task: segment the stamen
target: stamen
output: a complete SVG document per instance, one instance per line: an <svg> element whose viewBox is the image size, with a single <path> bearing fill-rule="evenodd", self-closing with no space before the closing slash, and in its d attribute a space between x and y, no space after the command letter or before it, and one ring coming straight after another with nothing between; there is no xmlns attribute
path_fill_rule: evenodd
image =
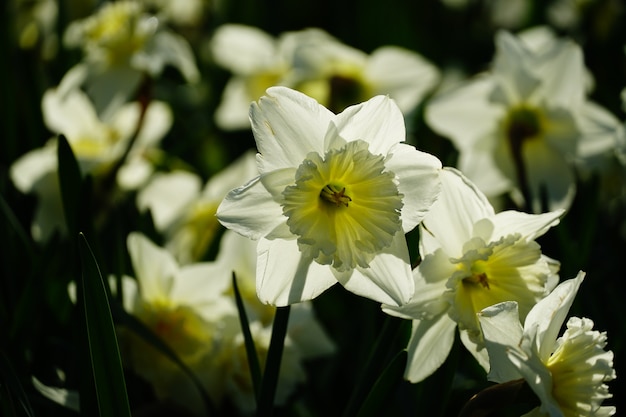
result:
<svg viewBox="0 0 626 417"><path fill-rule="evenodd" d="M488 278L486 274L487 273L480 273L478 274L473 274L472 276L464 278L463 281L469 283L476 284L480 284L483 288L490 289Z"/></svg>
<svg viewBox="0 0 626 417"><path fill-rule="evenodd" d="M351 197L345 194L345 186L340 189L338 185L328 184L320 191L320 196L322 199L334 204L338 207L342 205L348 208L348 203L352 201Z"/></svg>

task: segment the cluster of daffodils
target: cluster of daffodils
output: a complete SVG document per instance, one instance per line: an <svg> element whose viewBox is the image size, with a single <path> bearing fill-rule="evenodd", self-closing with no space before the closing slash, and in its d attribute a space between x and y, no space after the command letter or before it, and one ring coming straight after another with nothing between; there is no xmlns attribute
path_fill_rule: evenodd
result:
<svg viewBox="0 0 626 417"><path fill-rule="evenodd" d="M624 125L606 109L587 99L594 85L579 46L541 27L520 34L497 31L491 69L457 85L440 84L440 70L416 52L395 46L382 46L369 54L349 46L319 28L309 28L273 36L257 28L236 24L218 25L207 44L212 64L233 73L215 102L216 137L228 130L250 129L256 145L212 176L185 163L173 163L162 144L177 120L165 98L181 97L158 84L167 66L175 70L185 84L203 84L191 44L166 25L197 26L209 6L200 0L122 0L102 3L92 15L72 22L65 32L63 47L81 50L81 58L41 100L43 122L53 137L18 158L8 170L15 189L38 197L30 234L42 246L68 234L59 173L59 150L66 140L83 176L91 178L95 234L114 223L106 215L128 201L137 218L149 220L123 232L130 266L109 283L124 309L164 342L170 353L128 327L117 327L124 368L149 383L157 400L190 415L208 415L206 397L220 409L252 416L259 396L251 370L246 330L250 331L262 370L268 360L276 310L289 312L274 403L286 404L306 381L309 361L332 356L338 348L316 316L314 300L333 286L376 302L389 320L407 320L411 327L404 378L412 383L421 383L445 363L458 336L463 346L495 384L524 380L540 404L529 416L611 416L616 407L601 405L611 396L607 384L616 377L605 333L594 330L590 318L569 318L562 336L558 336L585 274L559 283L560 262L544 254L538 240L559 224L574 201L577 182L611 158L626 161ZM437 134L451 140L460 157L454 167L443 167L440 159L408 143L406 127L422 103L426 123ZM502 14L511 4L526 11L527 3L491 1ZM241 306L235 302L239 292L250 328L242 328ZM37 388L51 397L59 393L40 383ZM408 232L417 238L417 248L409 247ZM446 0L457 7L469 2ZM207 83L197 90L214 92Z"/></svg>
<svg viewBox="0 0 626 417"><path fill-rule="evenodd" d="M182 410L198 415L205 415L204 403L198 389L203 389L214 403L229 403L245 414L253 413L255 405L255 396L231 281L231 274L235 274L242 297L245 301L252 334L259 359L263 364L269 346L274 308L261 303L254 297L255 247L250 241L232 232L227 232L222 239L218 256L214 262L198 262L180 266L169 251L156 245L142 234L134 232L129 235L127 245L135 274L134 278L123 276L122 284L124 308L135 316L164 341L187 367L193 371L199 381L199 388L193 381L176 363L143 339L124 329L120 332L120 344L126 367L152 383L158 401L174 404ZM315 318L311 305L303 302L296 307L287 332L276 400L278 404L284 403L299 383L305 380L303 361L332 353L335 347Z"/></svg>
<svg viewBox="0 0 626 417"><path fill-rule="evenodd" d="M334 115L310 97L285 87L273 87L249 110L257 146L259 176L227 194L216 215L226 227L257 241L257 296L264 302L280 306L312 299L339 281L347 290L381 303L384 312L413 321L405 377L412 382L421 382L443 364L451 350L457 327L464 345L497 383L512 380L507 370L513 366L517 375L526 379L541 401L540 411L552 415L613 415L614 407L600 407L603 400L610 397L605 382L615 379L611 352L604 351L607 337L593 330L590 319L570 319L565 335L555 343L555 338L583 276L557 286L560 263L544 255L535 240L557 224L565 211L561 209L537 215L514 211L495 212L485 195L459 170L443 167L435 157L403 144L403 119L398 106L387 97L378 96ZM404 234L419 225L421 262L411 273ZM524 323L524 335L507 329ZM546 308L558 309L558 314L544 313ZM504 329L497 320L510 320Z"/></svg>
<svg viewBox="0 0 626 417"><path fill-rule="evenodd" d="M215 120L219 127L227 130L249 128L248 113L249 104L262 96L267 88L276 85L286 86L303 92L334 112L340 112L347 106L359 103L379 94L389 94L396 102L404 114L411 112L430 90L434 88L439 79L438 69L416 52L394 46L383 46L368 54L341 42L321 29L313 28L283 33L277 39L257 28L242 25L226 24L217 29L211 41L211 49L215 62L234 74L223 91L222 101L215 114Z"/></svg>

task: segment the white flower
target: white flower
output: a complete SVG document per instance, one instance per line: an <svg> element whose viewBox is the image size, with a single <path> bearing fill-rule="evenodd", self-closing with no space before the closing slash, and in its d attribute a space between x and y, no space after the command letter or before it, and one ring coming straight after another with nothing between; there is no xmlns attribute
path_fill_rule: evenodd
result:
<svg viewBox="0 0 626 417"><path fill-rule="evenodd" d="M157 230L165 235L165 247L173 253L177 260L183 264L202 260L221 227L215 216L217 208L228 192L233 188L253 178L258 174L254 153L249 150L226 168L209 179L202 189L201 179L193 173L182 171L155 174L148 185L139 192L137 198L137 205L140 210L150 210Z"/></svg>
<svg viewBox="0 0 626 417"><path fill-rule="evenodd" d="M424 96L439 81L439 72L432 64L415 52L395 46L385 46L377 49L370 55L342 43L322 30L313 28L298 31L286 32L275 38L257 28L241 25L228 24L217 28L211 43L214 59L219 65L232 71L234 75L225 88L220 105L216 112L216 123L223 129L240 129L249 127L247 112L250 101L257 100L270 86L279 85L294 88L313 98L334 112L340 112L347 106L359 103L379 94L387 94L394 99L404 114L414 109Z"/></svg>
<svg viewBox="0 0 626 417"><path fill-rule="evenodd" d="M131 0L105 2L92 16L70 23L64 35L64 44L69 47L81 47L86 57L71 70L76 76L71 78L71 88L82 88L86 90L94 102L99 116L107 117L121 105L139 95L145 94L144 87L150 85L148 78L158 78L167 66L172 66L180 72L187 82L194 83L200 80L200 73L196 66L194 54L186 40L179 35L167 29L157 17L149 14L140 2Z"/></svg>
<svg viewBox="0 0 626 417"><path fill-rule="evenodd" d="M413 382L419 382L434 372L446 359L452 346L455 330L458 325L463 343L484 368L488 365L476 313L486 307L502 301L513 300L518 302L523 316L558 282L558 262L544 256L535 240L558 222L563 212L558 211L537 215L508 211L496 214L484 195L458 171L452 168L444 168L441 173L442 189L440 196L420 225L420 247L421 263L414 269L415 295L407 304L399 307L383 306L386 313L414 320L412 334L408 347L408 360L405 377Z"/></svg>
<svg viewBox="0 0 626 417"><path fill-rule="evenodd" d="M580 46L570 41L556 39L550 31L534 30L516 37L504 31L496 34L496 54L491 72L481 75L464 85L435 98L426 109L426 120L436 131L449 137L460 151L459 168L489 197L509 192L518 204L527 206L534 212L544 211L544 203L550 210L569 207L575 191L574 164L579 168L588 164L596 157L612 151L620 127L616 118L603 108L585 98L589 84Z"/></svg>
<svg viewBox="0 0 626 417"><path fill-rule="evenodd" d="M410 50L395 46L383 46L376 49L369 55L362 51L347 45L319 29L308 29L294 35L297 39L293 59L293 68L295 83L294 88L314 98L333 111L339 112L346 107L366 100L376 95L387 94L396 102L403 114L411 112L429 91L436 85L440 77L438 69L419 54Z"/></svg>
<svg viewBox="0 0 626 417"><path fill-rule="evenodd" d="M305 95L284 87L275 87L250 108L251 120L258 150L259 176L228 194L218 209L217 218L227 227L247 237L260 240L257 247L257 293L263 302L278 305L286 305L314 298L338 281L352 292L378 301L397 305L407 301L413 291L405 234L418 224L438 195L440 160L403 143L405 132L402 114L391 99L379 96L336 115Z"/></svg>
<svg viewBox="0 0 626 417"><path fill-rule="evenodd" d="M232 317L234 308L231 302L222 295L231 282L215 274L216 265L209 263L201 263L180 267L169 252L157 246L140 233L133 232L128 236L127 243L135 277L122 276L124 308L139 319L167 344L188 367L194 371L203 385L209 389L219 383L219 377L213 369L217 366L216 358L222 331L219 324L225 317ZM171 400L201 415L203 408L201 399L188 376L164 355L129 331L121 334L124 360L128 366L152 384L158 398Z"/></svg>
<svg viewBox="0 0 626 417"><path fill-rule="evenodd" d="M540 399L542 405L530 415L556 417L609 416L615 413L615 406L601 406L603 400L611 397L606 383L616 378L613 366L613 352L604 350L606 343L606 333L593 330L593 322L589 319L572 317L567 322L567 328L561 337L557 337L575 296L584 278L584 273L580 272L576 278L565 281L555 288L553 292L534 306L521 326L517 302L504 302L480 311L479 317L491 363L489 379L496 382L503 382L523 378Z"/></svg>
<svg viewBox="0 0 626 417"><path fill-rule="evenodd" d="M110 68L128 66L138 70L145 71L154 76L158 76L167 64L174 65L188 81L193 82L200 78L191 49L183 38L161 27L157 18L146 13L140 2L128 0L114 2L107 2L91 16L71 23L67 29L64 40L67 46L80 47L85 51L87 61Z"/></svg>
<svg viewBox="0 0 626 417"><path fill-rule="evenodd" d="M78 162L83 174L90 174L97 179L105 176L123 155L135 132L140 115L140 103L128 103L120 107L109 118L103 119L98 116L88 96L80 90L59 87L46 91L42 100L42 108L45 125L56 134L64 134ZM58 180L57 139L53 137L41 148L35 149L27 153L14 162L10 169L10 175L17 189L25 193L35 193L39 199L32 228L33 238L38 241L46 241L56 229L65 234L65 223L62 210ZM170 128L172 121L171 111L165 103L153 101L148 105L141 128L129 153L116 174L117 185L122 189L135 189L145 182L152 171L152 165L147 161L146 154L157 145Z"/></svg>

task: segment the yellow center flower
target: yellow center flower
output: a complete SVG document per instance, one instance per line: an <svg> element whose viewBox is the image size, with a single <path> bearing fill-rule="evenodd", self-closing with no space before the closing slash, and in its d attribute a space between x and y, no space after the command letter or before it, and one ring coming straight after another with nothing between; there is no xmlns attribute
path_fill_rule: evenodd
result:
<svg viewBox="0 0 626 417"><path fill-rule="evenodd" d="M358 140L348 143L342 148L328 151L323 158L315 152L310 153L297 170L295 185L287 186L284 191L283 214L288 217L287 223L291 232L298 236L298 243L302 251L306 251L320 264L331 264L339 271L349 270L357 266L366 267L376 254L390 245L395 234L401 230L400 211L403 205L402 199L403 195L399 193L393 172L385 172L384 156L371 154L365 141Z"/></svg>
<svg viewBox="0 0 626 417"><path fill-rule="evenodd" d="M494 242L486 243L481 238L474 238L465 245L464 256L459 259L451 259L457 269L447 285L452 291L450 301L452 305L451 316L458 322L460 327L467 330L472 337L479 337L480 329L476 313L487 307L500 302L513 300L518 302L521 315L525 317L542 293L544 284L549 272L547 266L538 262L542 254L538 244L521 240L519 234L506 236Z"/></svg>
<svg viewBox="0 0 626 417"><path fill-rule="evenodd" d="M565 417L580 417L594 415L603 400L611 397L604 382L614 379L615 373L612 367L612 353L604 351L606 343L606 334L591 330L594 322L585 318L580 319L573 317L567 322L567 328L555 351L548 360L547 366L552 376L552 393Z"/></svg>

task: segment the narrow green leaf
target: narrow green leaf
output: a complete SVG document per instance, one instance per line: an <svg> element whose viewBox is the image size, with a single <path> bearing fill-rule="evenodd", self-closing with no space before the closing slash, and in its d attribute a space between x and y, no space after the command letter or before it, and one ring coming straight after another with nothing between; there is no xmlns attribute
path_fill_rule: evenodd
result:
<svg viewBox="0 0 626 417"><path fill-rule="evenodd" d="M381 415L381 411L386 404L390 401L390 397L398 383L402 381L407 359L407 352L403 349L395 356L387 367L380 375L358 412L357 417L373 417Z"/></svg>
<svg viewBox="0 0 626 417"><path fill-rule="evenodd" d="M3 351L0 351L0 386L4 387L7 397L5 400L12 405L14 404L14 400L20 405L20 409L24 412L27 417L33 417L34 413L29 400L17 375L9 359ZM18 413L14 406L12 407L12 415L22 415L22 413Z"/></svg>
<svg viewBox="0 0 626 417"><path fill-rule="evenodd" d="M134 316L125 311L118 303L112 303L111 306L114 318L121 325L126 327L140 337L147 343L151 345L161 353L177 365L190 379L196 387L204 403L208 415L211 416L215 415L215 408L212 401L205 390L202 384L196 375L178 356L169 346L141 321Z"/></svg>
<svg viewBox="0 0 626 417"><path fill-rule="evenodd" d="M233 287L238 310L241 328L243 333L250 372L256 399L259 400L261 381L261 373L259 361L255 345L249 327L249 323L243 302L237 284L235 273L233 272L232 277Z"/></svg>
<svg viewBox="0 0 626 417"><path fill-rule="evenodd" d="M257 408L257 417L268 417L272 415L275 396L282 357L290 310L290 306L277 308L274 319L271 338L261 385L260 393Z"/></svg>
<svg viewBox="0 0 626 417"><path fill-rule="evenodd" d="M60 135L58 139L57 158L58 156L58 172L61 195L66 223L70 236L76 236L79 231L79 214L78 209L81 196L82 178L79 165L69 144L64 136Z"/></svg>
<svg viewBox="0 0 626 417"><path fill-rule="evenodd" d="M91 370L94 383L98 414L102 417L108 416L131 417L130 410L120 355L106 289L98 265L91 249L84 235L80 233L79 248L82 271L80 282L83 298L81 306L85 322L85 334L88 346L89 360L88 366Z"/></svg>

